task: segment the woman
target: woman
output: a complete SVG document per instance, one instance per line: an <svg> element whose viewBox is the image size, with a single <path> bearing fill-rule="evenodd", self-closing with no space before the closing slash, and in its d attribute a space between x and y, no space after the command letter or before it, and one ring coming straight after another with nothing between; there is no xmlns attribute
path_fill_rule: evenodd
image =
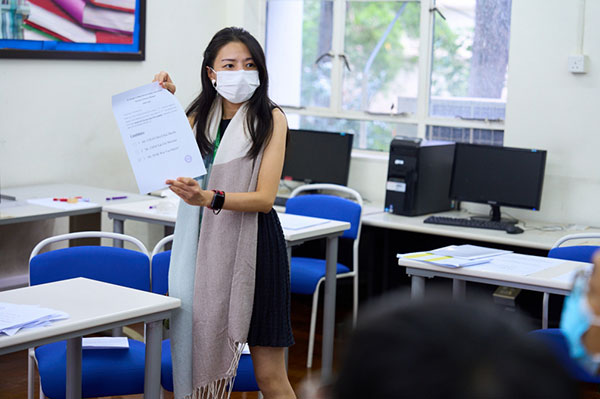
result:
<svg viewBox="0 0 600 399"><path fill-rule="evenodd" d="M255 38L241 28L225 28L216 34L206 48L202 65L202 91L187 109L187 115L194 129L198 145L207 165L208 175L199 181L185 176L165 182L182 200L176 225L169 279L169 293L182 299L182 308L172 320L172 348L175 397L209 398L226 396L234 378L243 343L249 343L258 384L265 398L295 398L285 370L284 348L293 344L290 320L289 268L283 235L277 216L272 208L277 192L283 165L287 132L287 122L282 112L268 97L268 78L264 53ZM161 72L153 79L174 94L175 86L167 73Z"/></svg>

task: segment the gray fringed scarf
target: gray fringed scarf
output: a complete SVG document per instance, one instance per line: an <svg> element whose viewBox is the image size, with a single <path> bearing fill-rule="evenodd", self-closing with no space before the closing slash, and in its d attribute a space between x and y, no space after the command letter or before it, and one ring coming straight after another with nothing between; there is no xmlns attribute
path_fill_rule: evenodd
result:
<svg viewBox="0 0 600 399"><path fill-rule="evenodd" d="M181 202L176 225L169 279L169 294L182 300L182 308L173 316L171 324L173 370L175 398L214 398L229 397L243 345L246 341L252 312L255 278L257 238L257 213L222 210L219 215L214 215L211 209L200 209ZM255 160L246 157L252 141L245 127L247 106L243 105L230 122L222 139L208 178L207 189L218 189L227 192L255 192L262 153ZM222 113L221 99L218 95L210 112L208 127L209 136L214 143Z"/></svg>

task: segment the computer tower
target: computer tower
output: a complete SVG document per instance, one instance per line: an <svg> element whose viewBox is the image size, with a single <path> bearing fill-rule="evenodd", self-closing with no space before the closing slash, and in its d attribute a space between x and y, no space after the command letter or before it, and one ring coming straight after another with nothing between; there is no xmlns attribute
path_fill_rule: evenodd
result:
<svg viewBox="0 0 600 399"><path fill-rule="evenodd" d="M455 146L453 142L431 141L397 136L391 141L385 201L385 210L391 213L408 216L413 216L443 211L451 209L452 202L449 198L449 193Z"/></svg>

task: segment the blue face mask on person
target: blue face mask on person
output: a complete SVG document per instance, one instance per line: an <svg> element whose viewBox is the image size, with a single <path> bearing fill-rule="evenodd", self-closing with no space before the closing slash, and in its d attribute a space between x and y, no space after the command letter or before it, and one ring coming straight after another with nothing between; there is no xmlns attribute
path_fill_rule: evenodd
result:
<svg viewBox="0 0 600 399"><path fill-rule="evenodd" d="M582 344L582 335L589 329L590 325L600 325L600 318L593 313L587 299L587 286L589 281L589 277L580 272L575 279L572 291L565 301L561 318L560 328L566 339L568 344L571 357L577 360L583 368L591 374L595 374L600 366L600 355L590 355Z"/></svg>

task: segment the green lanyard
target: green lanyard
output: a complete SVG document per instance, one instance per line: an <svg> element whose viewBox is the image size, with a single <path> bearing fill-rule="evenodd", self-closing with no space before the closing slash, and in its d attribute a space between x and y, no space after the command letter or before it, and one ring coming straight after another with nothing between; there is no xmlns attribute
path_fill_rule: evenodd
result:
<svg viewBox="0 0 600 399"><path fill-rule="evenodd" d="M220 127L219 127L217 132L217 136L214 145L213 158L212 160L214 164L214 162L218 148L220 144L221 138L221 134Z"/></svg>

